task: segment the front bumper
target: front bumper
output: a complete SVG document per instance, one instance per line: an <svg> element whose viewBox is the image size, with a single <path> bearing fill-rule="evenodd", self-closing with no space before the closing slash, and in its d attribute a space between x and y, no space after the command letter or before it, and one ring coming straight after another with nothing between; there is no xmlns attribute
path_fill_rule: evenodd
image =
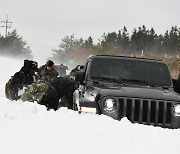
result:
<svg viewBox="0 0 180 154"><path fill-rule="evenodd" d="M177 102L168 101L160 100L145 99L139 98L134 98L118 97L114 97L117 103L117 107L114 111L110 112L106 112L103 105L105 100L108 98L106 97L102 98L104 99L98 101L98 103L94 101L90 101L84 98L80 101L79 111L82 112L100 113L111 117L115 119L119 120L123 117L127 117L132 123L137 123L141 124L157 126L165 128L169 128L173 129L180 128L180 117L177 117L173 115L172 111L173 105L177 103Z"/></svg>
<svg viewBox="0 0 180 154"><path fill-rule="evenodd" d="M91 100L85 98L81 98L79 102L78 111L81 112L87 112L94 113L98 114L98 106L96 102L95 101L91 101Z"/></svg>

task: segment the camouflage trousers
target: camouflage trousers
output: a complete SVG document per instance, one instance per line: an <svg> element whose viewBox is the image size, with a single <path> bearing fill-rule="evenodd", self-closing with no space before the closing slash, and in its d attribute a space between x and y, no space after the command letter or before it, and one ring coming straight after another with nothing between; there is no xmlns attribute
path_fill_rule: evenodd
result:
<svg viewBox="0 0 180 154"><path fill-rule="evenodd" d="M10 100L17 100L21 97L19 95L18 97L18 92L20 87L23 87L20 85L16 85L11 83L11 79L6 83L5 88L5 94L6 98L8 98Z"/></svg>

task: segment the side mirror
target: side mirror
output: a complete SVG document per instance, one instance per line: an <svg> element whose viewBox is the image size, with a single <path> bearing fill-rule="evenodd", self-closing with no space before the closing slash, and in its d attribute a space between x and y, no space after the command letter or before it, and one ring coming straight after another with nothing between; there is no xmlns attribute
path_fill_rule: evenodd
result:
<svg viewBox="0 0 180 154"><path fill-rule="evenodd" d="M84 66L82 64L80 67L80 70L83 70L84 68Z"/></svg>
<svg viewBox="0 0 180 154"><path fill-rule="evenodd" d="M75 81L81 82L80 83L80 84L84 84L83 83L85 76L85 72L80 71L76 71L78 72L75 72Z"/></svg>

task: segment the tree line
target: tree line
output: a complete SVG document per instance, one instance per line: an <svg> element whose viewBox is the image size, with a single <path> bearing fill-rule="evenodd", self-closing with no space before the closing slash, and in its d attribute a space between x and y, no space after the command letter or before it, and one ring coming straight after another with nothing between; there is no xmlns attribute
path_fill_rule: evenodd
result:
<svg viewBox="0 0 180 154"><path fill-rule="evenodd" d="M106 33L103 34L98 43L94 44L91 36L87 38L89 39L84 40L81 38L79 39L75 38L74 34L70 36L65 36L62 40L58 48L59 49L53 49L52 52L53 50L52 58L58 61L60 61L64 63L67 63L72 61L80 63L82 60L83 62L83 57L88 58L86 57L92 54L100 54L123 55L135 55L142 54L147 56L151 54L179 54L180 52L180 29L176 26L171 27L171 29L166 31L165 34L162 34L158 35L153 28L149 29L148 30L144 24L142 27L134 28L131 35L129 33L126 27L125 26L120 30L119 30L117 34L116 32Z"/></svg>
<svg viewBox="0 0 180 154"><path fill-rule="evenodd" d="M142 54L147 57L151 54L155 55L158 54L170 54L172 55L180 53L180 27L174 26L169 30L168 30L163 34L158 35L153 28L147 29L145 25L134 29L130 35L125 26L117 32L104 33L101 37L97 43L94 43L92 38L90 35L87 39L79 38L75 38L74 34L70 36L66 36L62 39L58 48L56 49L52 49L52 59L58 62L69 64L74 63L83 63L86 58L90 55L95 54L100 54L123 55L137 55ZM0 55L8 55L16 57L32 58L30 47L28 46L26 41L22 40L24 39L18 35L16 30L14 30L10 33L8 33L7 38L0 34Z"/></svg>
<svg viewBox="0 0 180 154"><path fill-rule="evenodd" d="M16 30L11 31L13 32L9 32L7 36L5 38L4 36L0 34L0 54L1 56L5 55L5 56L7 55L14 58L27 58L32 59L33 56L31 55L31 51L29 46L28 46L26 41L22 40L24 39L18 35Z"/></svg>

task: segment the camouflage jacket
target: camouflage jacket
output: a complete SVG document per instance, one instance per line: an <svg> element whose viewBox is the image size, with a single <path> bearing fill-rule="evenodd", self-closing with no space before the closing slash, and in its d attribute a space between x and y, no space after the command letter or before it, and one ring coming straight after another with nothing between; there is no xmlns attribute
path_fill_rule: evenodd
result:
<svg viewBox="0 0 180 154"><path fill-rule="evenodd" d="M32 83L28 88L23 94L21 97L22 102L23 101L27 101L40 103L40 102L42 99L44 95L47 91L49 87L49 84L47 82L40 80L39 79L36 83Z"/></svg>
<svg viewBox="0 0 180 154"><path fill-rule="evenodd" d="M49 80L58 76L58 73L54 68L50 71L49 72L46 68L46 65L41 66L38 70L39 74L41 78L41 79L49 81Z"/></svg>

